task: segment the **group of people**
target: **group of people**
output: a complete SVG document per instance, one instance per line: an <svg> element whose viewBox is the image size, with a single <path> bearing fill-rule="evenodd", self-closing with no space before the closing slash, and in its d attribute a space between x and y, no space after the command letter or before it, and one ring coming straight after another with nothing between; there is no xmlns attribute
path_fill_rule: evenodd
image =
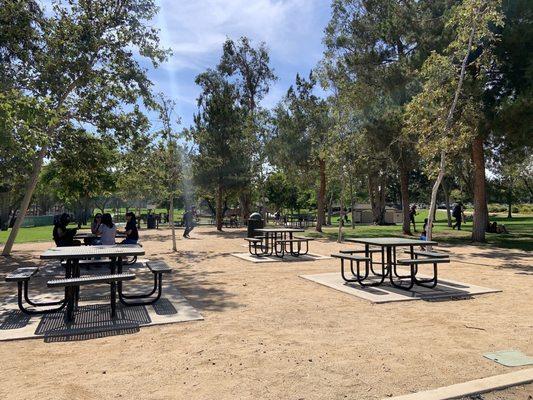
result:
<svg viewBox="0 0 533 400"><path fill-rule="evenodd" d="M85 239L85 244L90 245L112 245L116 244L116 234L119 233L125 234L126 238L120 243L125 244L137 244L139 237L135 214L129 211L126 215L126 224L124 232L118 232L117 227L113 222L111 214L107 213L97 213L91 225L91 233L96 237ZM80 246L82 242L74 238L77 232L77 228L68 228L68 225L71 221L70 215L64 212L54 224L53 233L53 239L58 247L67 246Z"/></svg>

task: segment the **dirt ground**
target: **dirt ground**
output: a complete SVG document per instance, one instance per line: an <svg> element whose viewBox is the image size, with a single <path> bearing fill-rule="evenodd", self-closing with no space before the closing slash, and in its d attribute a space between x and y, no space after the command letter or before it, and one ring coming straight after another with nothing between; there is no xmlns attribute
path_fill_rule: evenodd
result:
<svg viewBox="0 0 533 400"><path fill-rule="evenodd" d="M236 252L245 252L243 229L218 233L212 228L196 228L188 241L179 236L177 253L172 253L169 230L141 231L143 245L149 258L163 257L175 270L170 279L206 320L143 328L138 333L71 342L46 343L41 339L0 343L0 399L307 399L375 399L419 391L514 371L482 357L485 352L514 348L533 356L533 258L531 253L483 247L464 246L446 248L458 255L450 263L440 268L440 277L501 289L501 293L480 295L473 299L435 302L417 301L376 305L303 279L297 275L338 271L338 260L253 264L230 255ZM16 245L13 258L0 259L0 297L12 294L14 287L3 282L3 275L21 263L38 263L38 254L53 245L49 242ZM311 244L311 252L325 255L353 245L318 240ZM529 385L507 391L512 398L527 399L533 389ZM498 392L481 398L496 400Z"/></svg>

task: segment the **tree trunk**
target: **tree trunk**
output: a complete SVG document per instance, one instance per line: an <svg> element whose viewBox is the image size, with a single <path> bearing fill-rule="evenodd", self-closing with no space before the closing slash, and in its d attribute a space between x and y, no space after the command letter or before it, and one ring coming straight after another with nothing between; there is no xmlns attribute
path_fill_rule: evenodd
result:
<svg viewBox="0 0 533 400"><path fill-rule="evenodd" d="M470 54L474 37L476 31L476 27L474 23L471 30L465 56L462 61L459 79L452 103L448 112L444 129L444 133L448 135L453 123L453 118L459 97L462 90L466 68L468 58ZM445 171L445 151L442 149L440 157L440 165L437 178L432 190L430 209L428 216L427 233L427 239L432 240L432 233L434 218L436 211L436 205L438 189L443 179Z"/></svg>
<svg viewBox="0 0 533 400"><path fill-rule="evenodd" d="M448 227L452 227L452 220L450 203L449 192L448 188L446 184L446 180L443 180L442 185L445 201L447 216L447 223Z"/></svg>
<svg viewBox="0 0 533 400"><path fill-rule="evenodd" d="M319 158L319 168L320 180L318 193L317 200L317 217L316 232L322 232L322 227L325 222L325 205L326 183L326 174L325 170L326 170L325 160Z"/></svg>
<svg viewBox="0 0 533 400"><path fill-rule="evenodd" d="M341 167L340 180L341 187L340 194L340 207L338 233L338 237L337 242L342 244L343 238L344 216L345 215L344 206L344 188L345 184L344 179L344 175Z"/></svg>
<svg viewBox="0 0 533 400"><path fill-rule="evenodd" d="M510 219L512 218L512 202L513 198L512 194L512 183L510 180L507 192L508 210L508 214L507 218Z"/></svg>
<svg viewBox="0 0 533 400"><path fill-rule="evenodd" d="M169 224L171 228L172 240L172 248L174 252L177 251L176 240L175 228L174 221L174 197L173 193L170 194L169 203Z"/></svg>
<svg viewBox="0 0 533 400"><path fill-rule="evenodd" d="M39 152L36 159L34 160L32 172L25 189L25 193L20 208L20 212L16 219L13 227L7 240L1 255L8 256L11 254L12 248L17 235L26 215L29 206L35 189L37 184L39 175L41 171L44 158L47 152L47 148L43 147Z"/></svg>
<svg viewBox="0 0 533 400"><path fill-rule="evenodd" d="M401 199L403 214L403 223L402 230L403 228L403 233L407 235L411 235L410 227L409 206L409 172L405 166L400 167L400 180L401 186L400 190L401 194Z"/></svg>
<svg viewBox="0 0 533 400"><path fill-rule="evenodd" d="M486 198L485 171L485 165L483 141L483 137L479 134L474 140L472 146L472 159L474 167L474 214L472 232L472 240L475 242L485 242L485 234L488 223L488 212Z"/></svg>
<svg viewBox="0 0 533 400"><path fill-rule="evenodd" d="M350 197L351 217L352 217L351 224L351 228L355 230L355 197L353 187L353 179L350 173L349 183L350 187Z"/></svg>
<svg viewBox="0 0 533 400"><path fill-rule="evenodd" d="M327 211L327 220L326 225L331 226L332 224L332 216L333 212L332 208L333 204L333 195L332 193L329 199L328 198Z"/></svg>
<svg viewBox="0 0 533 400"><path fill-rule="evenodd" d="M223 188L221 184L218 185L216 196L216 227L218 231L222 231L223 223Z"/></svg>
<svg viewBox="0 0 533 400"><path fill-rule="evenodd" d="M373 216L374 223L377 225L384 225L385 207L385 192L383 179L382 179L375 173L369 173L368 178L368 185L369 195Z"/></svg>

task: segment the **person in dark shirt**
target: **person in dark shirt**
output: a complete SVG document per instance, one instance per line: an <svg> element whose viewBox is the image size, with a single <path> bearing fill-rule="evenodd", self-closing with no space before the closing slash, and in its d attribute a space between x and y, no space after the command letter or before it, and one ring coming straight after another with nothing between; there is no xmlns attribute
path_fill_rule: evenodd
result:
<svg viewBox="0 0 533 400"><path fill-rule="evenodd" d="M409 215L410 223L412 223L414 231L417 232L416 228L415 217L418 213L417 212L417 208L416 204L413 204L410 209L409 211Z"/></svg>
<svg viewBox="0 0 533 400"><path fill-rule="evenodd" d="M195 211L195 207L191 207L191 209L187 211L183 214L184 232L183 237L186 238L190 238L189 233L193 230L194 226L194 222L196 215Z"/></svg>
<svg viewBox="0 0 533 400"><path fill-rule="evenodd" d="M139 238L135 214L133 212L129 212L127 213L126 214L126 225L125 229L126 239L121 243L124 244L137 244Z"/></svg>
<svg viewBox="0 0 533 400"><path fill-rule="evenodd" d="M458 228L456 229L461 230L461 224L463 216L463 207L461 202L458 202L453 209L452 214L453 217L455 218L456 222L452 227L452 229Z"/></svg>
<svg viewBox="0 0 533 400"><path fill-rule="evenodd" d="M53 232L53 238L55 242L57 247L74 246L78 246L82 243L78 240L74 240L74 236L77 230L67 228L67 226L70 222L70 215L66 213L62 213L54 225Z"/></svg>

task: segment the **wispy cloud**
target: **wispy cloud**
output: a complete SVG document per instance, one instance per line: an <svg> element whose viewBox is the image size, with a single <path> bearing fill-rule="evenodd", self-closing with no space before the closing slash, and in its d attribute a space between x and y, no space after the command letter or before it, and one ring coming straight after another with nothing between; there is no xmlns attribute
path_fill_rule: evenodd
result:
<svg viewBox="0 0 533 400"><path fill-rule="evenodd" d="M265 106L272 106L292 83L297 72L306 75L321 57L323 30L329 17L329 0L159 0L160 11L155 23L161 30L162 45L172 49L173 55L161 69L153 74L153 79L159 87L178 102L178 108L185 124L190 121L199 89L194 85L194 76L210 67L215 67L220 57L224 40L228 37L237 39L241 36L247 36L256 43L265 42L270 51L272 64L280 80L272 87L271 92L265 100Z"/></svg>

